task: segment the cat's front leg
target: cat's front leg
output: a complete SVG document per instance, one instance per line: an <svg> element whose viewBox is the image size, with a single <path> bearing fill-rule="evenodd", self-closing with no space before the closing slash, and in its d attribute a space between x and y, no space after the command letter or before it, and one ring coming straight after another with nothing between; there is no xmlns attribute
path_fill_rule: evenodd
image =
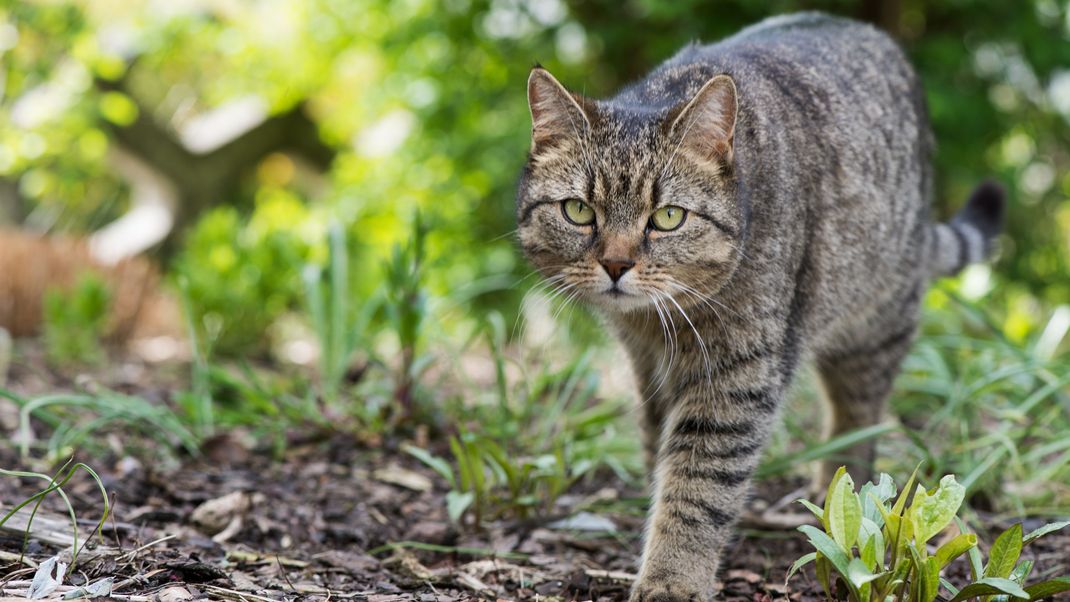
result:
<svg viewBox="0 0 1070 602"><path fill-rule="evenodd" d="M729 541L762 449L772 426L781 394L779 383L753 386L719 386L706 381L694 386L695 390L683 391L665 423L658 455L653 494L653 504L648 521L641 570L631 595L632 602L704 601L712 598L723 546Z"/></svg>

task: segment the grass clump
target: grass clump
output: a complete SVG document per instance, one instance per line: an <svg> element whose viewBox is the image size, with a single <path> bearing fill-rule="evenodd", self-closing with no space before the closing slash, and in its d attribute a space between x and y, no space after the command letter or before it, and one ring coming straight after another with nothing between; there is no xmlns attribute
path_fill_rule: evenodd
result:
<svg viewBox="0 0 1070 602"><path fill-rule="evenodd" d="M101 479L93 469L84 463L73 463L69 460L52 476L37 472L0 469L0 477L31 478L47 481L48 485L41 490L20 502L0 517L0 528L6 523L19 511L33 503L33 508L28 519L24 535L23 551L29 540L34 519L45 498L50 494L55 493L61 498L71 520L72 539L70 570L74 571L81 548L78 542L78 523L76 514L69 498L63 488L79 470L86 472L95 482L100 492L103 506L102 515L97 523L94 533L97 537L101 537L102 530L111 510L108 493Z"/></svg>
<svg viewBox="0 0 1070 602"><path fill-rule="evenodd" d="M944 476L937 487L927 490L919 484L911 493L917 471L898 495L891 476L883 473L877 482L864 484L857 493L851 476L841 467L829 485L823 508L801 499L820 521L821 528L805 525L799 528L816 550L796 561L789 572L788 579L803 566L814 562L817 577L829 600L846 600L854 602L932 602L938 598L952 602L971 600L1033 600L1070 590L1070 576L1027 584L1033 568L1032 560L1020 560L1022 548L1044 535L1070 525L1070 521L1050 524L1023 536L1022 524L1016 524L1001 534L991 546L988 562L984 562L978 547L978 538L956 517L967 491L952 475ZM964 553L968 557L971 581L959 587L941 576L941 571ZM960 532L955 536L935 539L955 520Z"/></svg>

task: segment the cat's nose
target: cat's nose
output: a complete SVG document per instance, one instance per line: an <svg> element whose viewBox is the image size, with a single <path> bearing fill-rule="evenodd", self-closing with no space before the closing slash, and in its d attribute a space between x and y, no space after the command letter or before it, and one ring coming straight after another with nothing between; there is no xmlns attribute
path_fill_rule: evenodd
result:
<svg viewBox="0 0 1070 602"><path fill-rule="evenodd" d="M600 260L601 264L614 283L618 281L625 273L635 265L634 261L627 259L607 259Z"/></svg>

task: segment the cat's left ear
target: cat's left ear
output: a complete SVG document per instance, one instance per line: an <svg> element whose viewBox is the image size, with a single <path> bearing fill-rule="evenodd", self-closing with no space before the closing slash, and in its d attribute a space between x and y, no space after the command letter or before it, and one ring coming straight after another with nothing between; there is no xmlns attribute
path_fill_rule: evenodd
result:
<svg viewBox="0 0 1070 602"><path fill-rule="evenodd" d="M705 163L731 163L733 154L733 139L738 110L736 89L733 79L727 75L718 75L707 81L692 99L681 107L671 112L668 118L670 137L679 143L681 151L689 154L692 158Z"/></svg>

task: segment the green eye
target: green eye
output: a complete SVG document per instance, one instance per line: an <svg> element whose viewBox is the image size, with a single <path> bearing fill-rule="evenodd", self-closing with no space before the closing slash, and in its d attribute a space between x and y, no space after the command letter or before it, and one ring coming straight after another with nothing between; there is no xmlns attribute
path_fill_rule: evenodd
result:
<svg viewBox="0 0 1070 602"><path fill-rule="evenodd" d="M577 199L570 199L562 202L562 211L567 220L576 225L588 225L594 222L595 218L595 214L592 208L585 203Z"/></svg>
<svg viewBox="0 0 1070 602"><path fill-rule="evenodd" d="M676 206L664 206L656 211L651 217L651 225L656 229L662 231L670 231L679 228L685 220L687 213L686 209Z"/></svg>

